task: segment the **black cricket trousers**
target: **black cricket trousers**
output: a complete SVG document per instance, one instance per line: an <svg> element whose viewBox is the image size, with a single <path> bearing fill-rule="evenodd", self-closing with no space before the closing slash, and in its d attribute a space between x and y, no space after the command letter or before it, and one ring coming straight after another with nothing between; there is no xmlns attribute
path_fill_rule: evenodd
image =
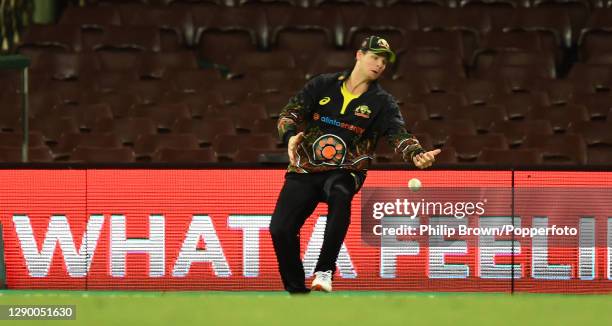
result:
<svg viewBox="0 0 612 326"><path fill-rule="evenodd" d="M324 239L315 271L335 271L337 258L350 224L351 208L351 201L357 190L355 177L347 170L333 170L324 172L312 173L286 173L284 185L280 193L270 224L270 230L281 276L285 290L294 293L307 292L308 290L305 286L305 275L302 262L300 258L300 241L299 237L300 229L319 203L324 201L328 206L327 222L324 232Z"/></svg>

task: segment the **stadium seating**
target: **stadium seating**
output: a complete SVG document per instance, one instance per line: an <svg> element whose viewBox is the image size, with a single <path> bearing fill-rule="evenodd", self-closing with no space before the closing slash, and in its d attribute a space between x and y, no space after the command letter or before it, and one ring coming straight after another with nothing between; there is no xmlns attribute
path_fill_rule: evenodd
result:
<svg viewBox="0 0 612 326"><path fill-rule="evenodd" d="M380 84L396 98L409 131L414 132L425 147L444 149L437 161L452 164L476 163L541 164L606 164L612 156L610 117L612 102L612 12L605 2L541 0L361 1L280 0L134 1L108 1L88 1L88 6L67 6L56 24L29 26L14 50L31 58L29 111L31 156L34 161L131 162L260 162L266 155L284 155L277 138L276 117L288 100L314 75L351 68L362 39L374 33L386 37L398 54L398 63L389 66ZM18 76L1 73L0 147L7 148L0 161L18 161L22 121ZM375 163L398 163L398 157L381 141Z"/></svg>

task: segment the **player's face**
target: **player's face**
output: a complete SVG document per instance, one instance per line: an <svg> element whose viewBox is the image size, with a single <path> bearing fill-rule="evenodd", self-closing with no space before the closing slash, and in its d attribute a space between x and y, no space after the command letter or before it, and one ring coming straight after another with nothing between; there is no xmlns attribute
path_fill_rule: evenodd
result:
<svg viewBox="0 0 612 326"><path fill-rule="evenodd" d="M377 54L370 51L364 52L359 51L357 56L357 60L360 66L362 72L366 75L368 79L374 80L379 78L385 70L388 60L386 56Z"/></svg>

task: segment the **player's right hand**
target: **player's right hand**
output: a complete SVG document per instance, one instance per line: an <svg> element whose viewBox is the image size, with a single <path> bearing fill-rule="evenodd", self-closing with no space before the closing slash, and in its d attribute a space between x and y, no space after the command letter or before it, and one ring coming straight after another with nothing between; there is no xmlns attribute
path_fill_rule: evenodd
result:
<svg viewBox="0 0 612 326"><path fill-rule="evenodd" d="M290 164L294 166L297 164L297 150L304 138L304 134L305 133L301 132L289 138L288 145L288 155L290 160Z"/></svg>

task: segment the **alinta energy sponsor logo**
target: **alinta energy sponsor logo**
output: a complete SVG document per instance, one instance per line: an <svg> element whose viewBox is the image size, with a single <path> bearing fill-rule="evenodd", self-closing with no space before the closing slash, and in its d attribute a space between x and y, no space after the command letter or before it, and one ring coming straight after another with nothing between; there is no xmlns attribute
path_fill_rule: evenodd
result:
<svg viewBox="0 0 612 326"><path fill-rule="evenodd" d="M342 122L339 121L326 116L321 116L317 113L313 114L313 119L316 121L320 121L327 124L347 129L356 133L360 135L365 131L363 128L350 124Z"/></svg>

